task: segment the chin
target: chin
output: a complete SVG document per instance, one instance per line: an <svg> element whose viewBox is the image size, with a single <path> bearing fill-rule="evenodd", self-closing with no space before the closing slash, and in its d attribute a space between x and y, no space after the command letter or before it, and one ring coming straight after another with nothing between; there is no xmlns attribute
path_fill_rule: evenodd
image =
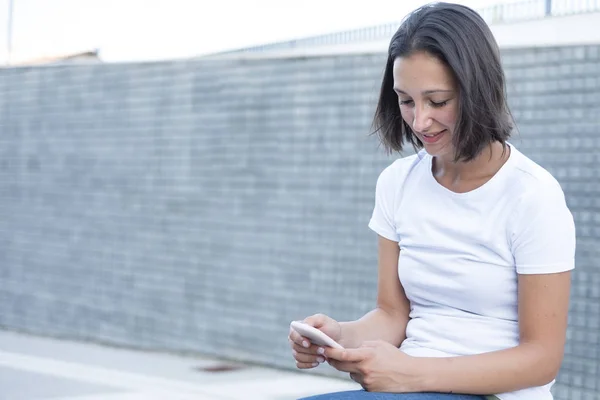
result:
<svg viewBox="0 0 600 400"><path fill-rule="evenodd" d="M442 144L430 144L424 143L423 146L424 150L432 157L454 157L454 150L452 146L448 143Z"/></svg>

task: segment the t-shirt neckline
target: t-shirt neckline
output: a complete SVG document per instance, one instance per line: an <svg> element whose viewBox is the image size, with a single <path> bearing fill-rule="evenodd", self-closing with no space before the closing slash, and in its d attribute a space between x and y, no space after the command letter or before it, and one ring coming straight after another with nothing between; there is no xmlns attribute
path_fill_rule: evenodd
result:
<svg viewBox="0 0 600 400"><path fill-rule="evenodd" d="M470 191L462 193L455 192L440 184L435 178L432 171L433 157L426 152L427 162L427 176L429 181L441 191L447 195L463 198L474 197L489 190L489 188L495 186L495 183L501 180L502 176L504 176L511 167L515 158L515 152L516 150L512 144L506 142L507 145L510 151L509 157L499 170L486 182L482 185Z"/></svg>

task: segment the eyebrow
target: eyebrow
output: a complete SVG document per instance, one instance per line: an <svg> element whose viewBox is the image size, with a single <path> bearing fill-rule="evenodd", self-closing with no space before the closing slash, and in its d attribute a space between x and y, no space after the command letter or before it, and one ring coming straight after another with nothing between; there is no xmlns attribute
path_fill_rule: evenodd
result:
<svg viewBox="0 0 600 400"><path fill-rule="evenodd" d="M436 93L446 93L453 92L453 90L433 89L431 90L426 90L421 93L425 95ZM407 93L395 87L394 86L393 90L398 93L407 95Z"/></svg>

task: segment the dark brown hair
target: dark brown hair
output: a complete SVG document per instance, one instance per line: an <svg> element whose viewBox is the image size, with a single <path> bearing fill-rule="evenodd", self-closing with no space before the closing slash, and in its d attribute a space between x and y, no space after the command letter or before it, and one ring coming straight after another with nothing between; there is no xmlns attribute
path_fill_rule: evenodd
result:
<svg viewBox="0 0 600 400"><path fill-rule="evenodd" d="M505 78L501 63L499 48L488 26L478 13L465 6L442 2L427 5L417 9L407 16L391 40L388 51L388 56L377 107L373 123L373 127L388 151L401 151L405 140L411 143L416 150L422 148L422 144L401 116L397 95L393 89L393 63L399 57L407 57L416 52L423 51L435 57L445 64L452 72L459 91L458 117L453 138L453 143L456 150L455 161L470 161L478 155L485 146L495 141L501 142L504 146L512 130L512 121L505 96Z"/></svg>

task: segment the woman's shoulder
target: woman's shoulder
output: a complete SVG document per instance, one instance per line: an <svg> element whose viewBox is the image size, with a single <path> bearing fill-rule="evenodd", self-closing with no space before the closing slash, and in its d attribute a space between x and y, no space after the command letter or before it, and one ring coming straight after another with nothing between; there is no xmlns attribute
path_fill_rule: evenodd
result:
<svg viewBox="0 0 600 400"><path fill-rule="evenodd" d="M514 157L513 167L513 182L519 187L520 191L532 195L546 195L553 191L556 194L563 194L562 186L554 175L548 170L518 150L513 147L512 149Z"/></svg>
<svg viewBox="0 0 600 400"><path fill-rule="evenodd" d="M427 154L425 150L421 150L415 154L396 159L390 164L380 173L379 180L391 180L396 182L409 174L417 166L426 162Z"/></svg>
<svg viewBox="0 0 600 400"><path fill-rule="evenodd" d="M508 188L507 194L515 198L515 203L521 219L526 220L533 218L537 215L550 215L557 212L561 213L569 210L566 197L562 186L555 176L547 169L519 151L515 151L516 156L513 164L512 175Z"/></svg>

